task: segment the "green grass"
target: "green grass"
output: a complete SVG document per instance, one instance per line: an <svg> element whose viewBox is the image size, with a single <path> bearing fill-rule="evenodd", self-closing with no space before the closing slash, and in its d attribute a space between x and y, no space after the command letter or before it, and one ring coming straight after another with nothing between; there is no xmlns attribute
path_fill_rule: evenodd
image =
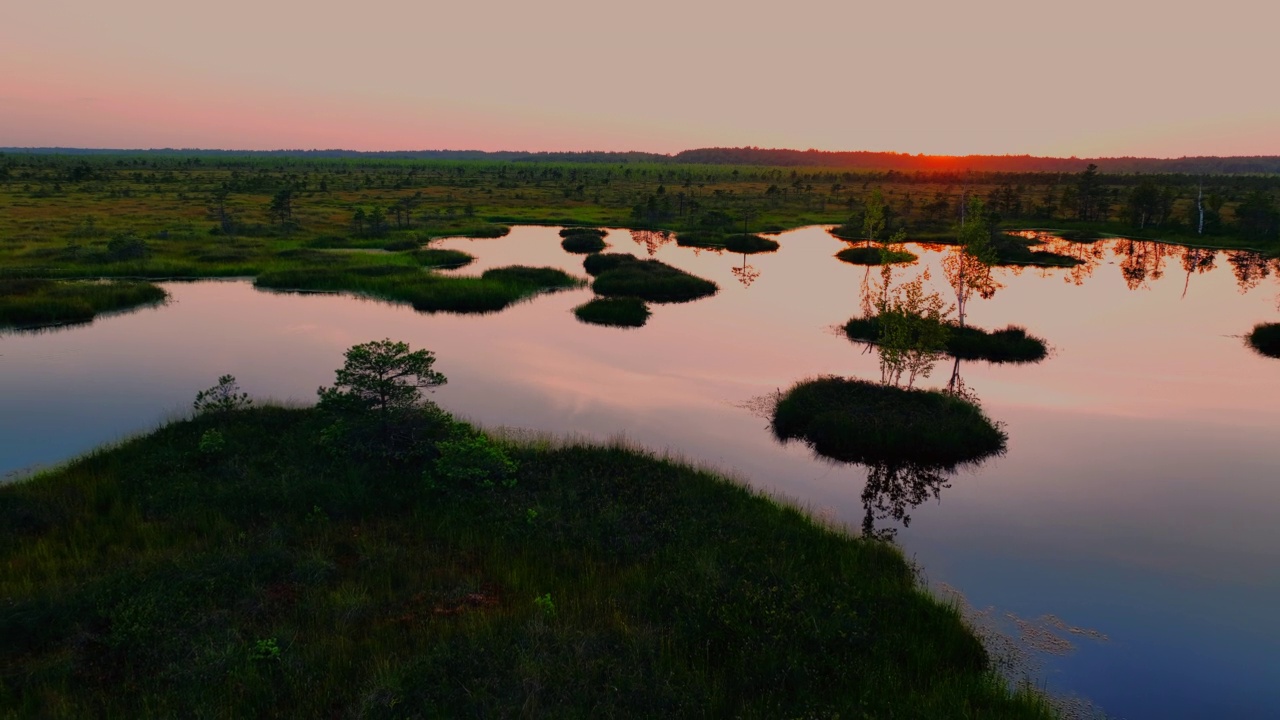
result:
<svg viewBox="0 0 1280 720"><path fill-rule="evenodd" d="M563 239L561 243L563 249L568 252L580 254L598 253L606 247L604 240L605 231L595 228L580 228L576 227L561 229L560 234Z"/></svg>
<svg viewBox="0 0 1280 720"><path fill-rule="evenodd" d="M824 377L798 383L787 391L777 404L772 421L773 433L781 440L800 439L819 455L839 461L869 464L898 463L950 467L979 460L1005 450L1006 434L988 419L977 405L952 395L933 391L903 389L866 381L833 377Z"/></svg>
<svg viewBox="0 0 1280 720"><path fill-rule="evenodd" d="M856 246L845 248L837 253L836 257L844 262L859 265L882 265L886 260L890 264L905 264L914 262L918 259L916 255L906 250L885 250L878 246Z"/></svg>
<svg viewBox="0 0 1280 720"><path fill-rule="evenodd" d="M1274 358L1280 358L1280 323L1263 323L1255 326L1247 338L1247 344L1260 354Z"/></svg>
<svg viewBox="0 0 1280 720"><path fill-rule="evenodd" d="M652 302L685 302L716 294L718 286L713 282L690 274L654 259L638 259L633 254L592 254L584 259L584 268L595 277L592 287L597 294L610 297L633 297Z"/></svg>
<svg viewBox="0 0 1280 720"><path fill-rule="evenodd" d="M573 311L578 319L586 323L618 327L640 327L645 325L651 313L645 301L634 297L607 297L605 298L596 298L582 305L575 307Z"/></svg>
<svg viewBox="0 0 1280 720"><path fill-rule="evenodd" d="M984 651L955 610L923 592L898 549L825 529L801 513L703 471L619 447L500 446L517 465L514 486L428 485L421 464L366 460L320 440L328 421L315 411L267 407L176 423L0 492L0 716L52 718L115 717L743 717L1048 718L1051 714L1038 699L1012 694L993 674ZM201 452L202 440L215 430L223 439L221 450Z"/></svg>
<svg viewBox="0 0 1280 720"><path fill-rule="evenodd" d="M140 281L61 281L42 279L0 279L0 329L11 328L21 329L90 322L101 313L122 311L160 303L166 299L167 293L156 285Z"/></svg>
<svg viewBox="0 0 1280 720"><path fill-rule="evenodd" d="M1025 328L1012 325L1000 330L989 331L971 326L961 327L951 322L948 328L949 332L946 346L946 353L956 358L982 360L994 363L1033 363L1046 359L1048 352L1047 343L1041 338L1029 334ZM853 317L842 326L846 337L852 341L874 343L879 340L880 330L877 317Z"/></svg>
<svg viewBox="0 0 1280 720"><path fill-rule="evenodd" d="M444 276L413 267L394 265L373 265L361 267L349 267L290 269L264 272L255 279L255 287L286 291L353 292L383 299L411 304L416 310L427 312L481 313L499 311L516 302L548 290L580 286L582 281L556 269L515 266L488 270L479 277Z"/></svg>
<svg viewBox="0 0 1280 720"><path fill-rule="evenodd" d="M740 233L726 236L724 240L724 247L731 252L749 254L774 252L778 250L780 246L778 242L772 239L753 234Z"/></svg>

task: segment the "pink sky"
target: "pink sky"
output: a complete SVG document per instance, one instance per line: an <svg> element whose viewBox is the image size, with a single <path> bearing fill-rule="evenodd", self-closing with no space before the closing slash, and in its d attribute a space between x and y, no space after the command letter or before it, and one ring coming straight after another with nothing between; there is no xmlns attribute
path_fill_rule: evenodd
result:
<svg viewBox="0 0 1280 720"><path fill-rule="evenodd" d="M1213 4L1083 0L1069 4L981 0L972 3L722 2L663 0L628 4L580 1L433 3L392 0L284 2L277 0L226 0L216 4L145 0L12 2L0 19L0 146L558 150L639 150L665 152L710 145L885 150L937 154L1142 155L1151 156L1280 154L1280 99L1270 76L1280 64L1280 45L1272 38L1280 13L1268 0L1222 0Z"/></svg>

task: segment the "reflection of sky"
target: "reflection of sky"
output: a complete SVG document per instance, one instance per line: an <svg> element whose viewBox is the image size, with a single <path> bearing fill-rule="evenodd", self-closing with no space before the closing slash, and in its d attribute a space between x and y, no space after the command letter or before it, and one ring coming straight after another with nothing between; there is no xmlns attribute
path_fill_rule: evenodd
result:
<svg viewBox="0 0 1280 720"><path fill-rule="evenodd" d="M1054 356L1035 367L964 363L963 378L1010 434L1009 454L956 477L938 500L917 507L898 539L932 579L958 586L978 608L993 604L1028 618L1049 612L1112 638L1052 663L1049 686L1083 693L1120 717L1262 716L1280 704L1280 667L1269 654L1280 644L1280 626L1269 615L1280 603L1280 456L1274 449L1275 428L1280 427L1280 364L1245 350L1239 337L1257 322L1275 319L1275 275L1245 294L1222 256L1215 270L1192 276L1185 296L1180 255L1167 258L1163 277L1131 292L1108 245L1096 268L1076 286L1062 270L998 271L1005 286L992 300L971 302L970 321L988 328L1021 323L1053 344ZM842 243L815 227L780 236L781 251L750 257L761 276L746 288L731 273L742 257L663 245L655 256L718 282L720 295L685 305L655 305L648 327L625 331L577 323L569 310L591 296L585 289L544 296L486 317L427 315L379 302L258 292L242 281L168 284L174 302L68 331L0 337L0 474L33 463L54 462L184 412L196 392L231 372L252 395L311 402L351 344L387 336L435 351L449 383L434 394L444 407L478 422L596 438L618 437L718 466L815 508L830 508L855 527L861 520L862 470L815 461L801 445L777 446L762 420L735 405L819 373L878 378L876 359L829 330L856 312L863 269L832 259ZM463 274L510 263L553 264L581 275L581 257L563 252L553 228L517 228L507 239L444 241L479 257ZM646 253L625 230L610 232L611 251ZM920 251L937 280L939 252ZM947 363L926 384L946 383ZM920 264L896 271L903 280L919 272Z"/></svg>

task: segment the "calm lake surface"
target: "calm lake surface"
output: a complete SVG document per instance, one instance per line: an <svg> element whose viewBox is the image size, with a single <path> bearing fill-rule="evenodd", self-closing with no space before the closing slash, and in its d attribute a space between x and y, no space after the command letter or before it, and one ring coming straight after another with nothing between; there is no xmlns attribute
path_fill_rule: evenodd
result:
<svg viewBox="0 0 1280 720"><path fill-rule="evenodd" d="M1257 322L1280 320L1280 268L1255 256L1110 240L1087 245L1055 244L1054 249L1089 260L1075 269L998 269L1003 288L991 299L971 301L968 322L990 329L1018 323L1050 341L1054 353L1038 365L961 364L962 379L1009 434L1008 453L955 476L917 507L906 506L910 524L877 516L935 587L954 586L991 623L1037 647L1030 658L1037 682L1058 693L1083 696L1116 718L1280 717L1280 362L1251 353L1240 340ZM751 257L680 247L660 234L611 231L612 250L653 256L719 283L719 295L688 304L657 305L646 328L625 330L579 324L570 309L592 297L589 289L549 294L487 316L427 315L402 306L344 296L258 292L246 281L168 283L171 303L65 330L0 336L0 476L60 461L186 413L196 392L231 372L252 395L311 404L318 386L330 384L348 346L384 336L434 351L449 383L433 395L444 408L478 423L604 440L616 437L717 467L856 527L863 522L866 468L822 462L800 444L779 445L749 402L812 375L834 374L879 379L877 358L831 329L857 313L864 270L832 257L844 244L817 227L778 235L781 251ZM506 239L444 241L479 257L463 274L509 264L554 265L583 276L580 257L563 252L555 228L516 228ZM922 261L895 272L907 280L927 268L939 280L943 247L912 245ZM923 386L944 386L953 366L942 362Z"/></svg>

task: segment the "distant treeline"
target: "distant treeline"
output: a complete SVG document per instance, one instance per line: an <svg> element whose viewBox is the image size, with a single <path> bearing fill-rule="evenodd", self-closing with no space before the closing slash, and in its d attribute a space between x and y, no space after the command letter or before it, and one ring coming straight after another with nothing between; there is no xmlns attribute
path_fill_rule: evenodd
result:
<svg viewBox="0 0 1280 720"><path fill-rule="evenodd" d="M79 155L134 155L224 158L241 157L322 159L481 160L517 162L571 162L575 163L740 165L774 167L796 167L934 173L1080 173L1091 163L1107 174L1170 174L1204 175L1280 173L1280 156L1190 157L1171 159L1129 157L1107 158L1063 158L1010 155L935 156L889 152L768 149L745 147L741 148L707 148L688 150L672 155L637 152L543 152L459 150L379 151L370 152L334 149L320 150L273 150L267 151L176 149L129 150L60 148L0 148L0 153Z"/></svg>

